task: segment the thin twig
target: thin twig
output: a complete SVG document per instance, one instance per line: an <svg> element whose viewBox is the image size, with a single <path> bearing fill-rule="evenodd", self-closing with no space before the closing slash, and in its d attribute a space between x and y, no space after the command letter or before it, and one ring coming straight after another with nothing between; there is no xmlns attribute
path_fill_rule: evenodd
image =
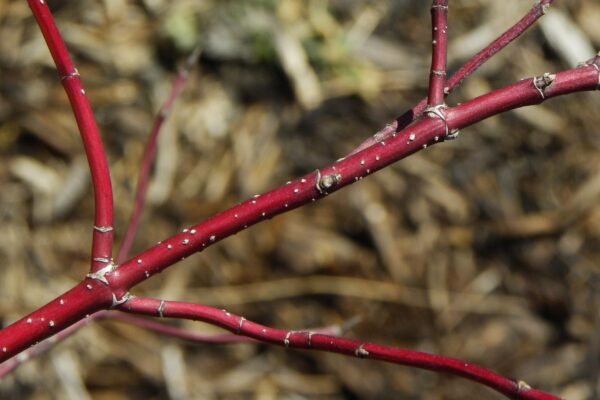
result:
<svg viewBox="0 0 600 400"><path fill-rule="evenodd" d="M196 64L202 49L198 46L189 56L184 64L179 70L176 77L173 82L169 95L160 109L155 119L145 150L141 166L137 184L133 211L117 257L117 265L126 260L133 244L138 230L141 216L145 202L145 198L151 169L154 162L158 137L164 122L171 112L174 103L182 91L189 75L190 71Z"/></svg>
<svg viewBox="0 0 600 400"><path fill-rule="evenodd" d="M135 314L156 316L159 310L162 317L202 321L226 329L235 334L249 337L261 342L285 347L338 353L368 359L380 360L396 364L457 375L482 384L514 399L557 400L558 397L533 389L521 381L513 381L487 369L462 361L442 356L385 346L308 331L292 331L269 328L223 310L196 304L135 297L120 306L121 310Z"/></svg>
<svg viewBox="0 0 600 400"><path fill-rule="evenodd" d="M74 324L43 341L25 350L18 355L0 364L0 380L11 373L24 363L47 352L55 346L94 321L100 318L108 312L106 311L101 311L87 318L85 318L80 320Z"/></svg>
<svg viewBox="0 0 600 400"><path fill-rule="evenodd" d="M44 37L58 71L59 76L71 104L83 143L91 173L95 202L95 215L92 242L90 273L95 273L104 268L111 263L113 240L113 195L108 166L100 135L94 117L90 104L86 96L78 71L73 64L45 0L28 0L29 5Z"/></svg>
<svg viewBox="0 0 600 400"><path fill-rule="evenodd" d="M175 101L181 92L184 86L190 71L197 62L200 52L200 47L197 47L190 55L183 66L179 70L167 99L161 108L155 120L145 152L138 180L134 208L117 260L118 264L127 257L139 226L139 219L143 208L148 179L156 149L157 139L164 121L168 116ZM183 339L208 343L228 343L228 337L221 335L203 335L195 334L176 328L134 317L105 311L100 311L80 321L51 337L26 350L19 355L4 363L0 367L0 379L10 373L24 362L45 353L55 345L73 334L81 328L96 320L113 318L122 320L156 332L179 337ZM236 341L241 341L239 336L227 335ZM108 262L109 257L105 257Z"/></svg>
<svg viewBox="0 0 600 400"><path fill-rule="evenodd" d="M444 89L446 80L448 39L447 36L448 0L433 0L431 8L432 28L432 51L428 98L427 103L428 107L436 107L444 104Z"/></svg>
<svg viewBox="0 0 600 400"><path fill-rule="evenodd" d="M234 334L205 334L196 332L183 328L177 327L154 321L150 319L137 317L138 316L117 312L106 314L101 318L109 320L115 320L127 323L153 332L162 335L198 344L225 344L248 343L256 343L258 340L245 336L241 336ZM338 336L351 328L354 324L352 320L347 323L316 328L307 328L312 331L327 335ZM162 317L168 317L164 313L164 309L171 303L167 301L163 301L163 313ZM157 311L155 316L159 316Z"/></svg>
<svg viewBox="0 0 600 400"><path fill-rule="evenodd" d="M104 320L115 320L133 325L160 334L196 343L211 344L226 344L256 342L252 338L229 334L203 334L197 333L184 329L167 325L132 315L124 314L120 312L113 312L102 310L86 318L81 320L51 337L35 345L24 351L17 356L0 364L0 379L4 378L26 362L41 355L46 353L59 343L70 337L81 329L95 321Z"/></svg>
<svg viewBox="0 0 600 400"><path fill-rule="evenodd" d="M129 324L162 335L198 344L218 344L257 343L255 339L249 337L232 334L204 334L173 326L132 315L114 311L102 310L81 320L51 337L25 350L15 357L0 364L0 379L4 378L26 362L48 352L58 344L93 322L103 320L113 320ZM338 336L349 330L359 321L356 317L342 324L310 329L311 331L334 336Z"/></svg>

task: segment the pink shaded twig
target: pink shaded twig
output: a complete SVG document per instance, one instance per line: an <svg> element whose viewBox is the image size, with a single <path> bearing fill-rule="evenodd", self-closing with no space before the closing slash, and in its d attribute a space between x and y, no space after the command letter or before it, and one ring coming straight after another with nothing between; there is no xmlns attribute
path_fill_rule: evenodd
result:
<svg viewBox="0 0 600 400"><path fill-rule="evenodd" d="M368 359L380 360L396 364L457 375L482 384L514 399L555 400L559 398L534 389L520 381L515 382L487 369L455 359L426 353L368 343L359 340L347 339L311 331L292 331L269 328L223 310L197 304L136 297L119 306L121 310L136 314L202 321L225 329L238 335L246 336L261 342L291 348L326 351Z"/></svg>
<svg viewBox="0 0 600 400"><path fill-rule="evenodd" d="M174 81L169 95L157 114L147 143L142 162L137 184L133 211L117 257L117 263L119 264L126 260L132 246L139 227L140 218L144 206L147 187L151 169L153 164L156 151L157 140L164 122L170 113L173 105L183 89L189 75L190 71L196 63L200 54L200 47L197 47L190 55L183 66L179 70L177 75Z"/></svg>
<svg viewBox="0 0 600 400"><path fill-rule="evenodd" d="M104 320L115 320L133 325L160 334L196 343L211 344L227 344L256 342L252 338L229 334L203 334L197 333L184 329L167 325L132 315L102 310L79 321L49 338L33 346L22 352L17 356L0 364L0 379L11 373L21 365L26 362L45 353L51 349L56 345L74 334L84 327L95 321Z"/></svg>
<svg viewBox="0 0 600 400"><path fill-rule="evenodd" d="M90 269L93 274L111 262L113 239L113 197L109 171L101 139L90 104L86 96L81 82L79 73L73 64L45 0L28 0L29 5L38 24L52 56L62 83L70 102L80 133L90 168L95 200L95 214L91 254L92 260Z"/></svg>
<svg viewBox="0 0 600 400"><path fill-rule="evenodd" d="M444 89L446 80L448 39L447 36L448 0L433 0L431 8L432 26L432 57L430 73L428 97L427 102L428 107L435 107L444 104Z"/></svg>
<svg viewBox="0 0 600 400"><path fill-rule="evenodd" d="M140 328L145 329L163 335L195 343L206 344L224 344L245 343L252 342L251 339L229 334L205 334L199 333L147 319L121 313L116 313L111 316L112 319L131 324Z"/></svg>
<svg viewBox="0 0 600 400"><path fill-rule="evenodd" d="M444 90L445 94L448 95L461 85L463 81L487 61L530 28L537 20L543 16L554 1L555 0L538 0L526 15L468 61L451 76L447 81ZM375 134L364 141L348 155L352 155L364 149L387 139L419 118L427 107L427 98L423 98L419 103L387 125Z"/></svg>

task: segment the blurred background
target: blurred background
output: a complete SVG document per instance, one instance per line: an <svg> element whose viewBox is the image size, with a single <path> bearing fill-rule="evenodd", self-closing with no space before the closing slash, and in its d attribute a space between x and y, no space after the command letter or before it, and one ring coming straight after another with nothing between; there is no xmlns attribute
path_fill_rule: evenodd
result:
<svg viewBox="0 0 600 400"><path fill-rule="evenodd" d="M463 131L458 140L427 149L317 203L267 221L182 262L135 289L133 293L214 305L274 327L297 329L343 323L359 316L361 320L346 336L450 356L477 363L569 399L592 399L600 396L600 94L584 92L495 117ZM116 239L119 244L131 211L139 166L153 118L167 95L177 67L198 44L203 53L163 130L141 229L134 248L136 252L234 204L340 158L426 94L430 48L429 1L310 0L200 1L199 0L48 1L77 66L100 126L111 169L116 205ZM501 398L489 390L459 378L342 356L253 345L214 346L189 344L116 322L106 321L88 326L44 356L29 362L0 384L0 398L13 399L431 399ZM88 270L93 204L88 169L73 116L46 47L25 1L0 0L0 319L3 327L77 283ZM529 76L572 67L592 57L600 47L600 3L592 0L557 1L547 15L523 37L485 65L447 100L451 105ZM451 72L522 16L535 1L456 0L451 2L449 63ZM167 322L201 332L219 332L201 323Z"/></svg>

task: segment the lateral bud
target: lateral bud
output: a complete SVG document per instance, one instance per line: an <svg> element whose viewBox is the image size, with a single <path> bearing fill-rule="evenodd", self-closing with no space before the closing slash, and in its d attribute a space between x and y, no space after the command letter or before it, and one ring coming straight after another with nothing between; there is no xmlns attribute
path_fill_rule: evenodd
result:
<svg viewBox="0 0 600 400"><path fill-rule="evenodd" d="M557 75L548 73L544 73L542 76L536 77L533 78L533 84L537 91L539 92L542 99L545 99L545 90L552 85Z"/></svg>
<svg viewBox="0 0 600 400"><path fill-rule="evenodd" d="M114 308L119 305L126 303L126 302L134 297L135 296L131 295L128 291L120 298L122 299L117 299L116 295L112 292L112 303L110 307L110 308Z"/></svg>
<svg viewBox="0 0 600 400"><path fill-rule="evenodd" d="M361 344L360 346L355 349L355 356L359 358L365 358L369 356L369 352L365 349L364 348L364 344Z"/></svg>
<svg viewBox="0 0 600 400"><path fill-rule="evenodd" d="M341 180L342 176L337 173L321 176L321 172L317 169L317 173L316 182L315 186L319 193L323 194L327 193L327 190L338 184Z"/></svg>

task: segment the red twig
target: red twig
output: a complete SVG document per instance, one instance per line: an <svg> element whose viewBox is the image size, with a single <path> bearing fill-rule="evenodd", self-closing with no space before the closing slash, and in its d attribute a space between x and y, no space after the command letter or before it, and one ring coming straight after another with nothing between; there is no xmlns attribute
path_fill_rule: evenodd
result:
<svg viewBox="0 0 600 400"><path fill-rule="evenodd" d="M0 380L8 375L25 362L47 352L59 343L71 336L82 328L95 321L104 320L115 320L142 328L159 334L194 343L203 344L219 344L256 343L257 341L249 337L232 334L204 334L173 326L168 325L133 315L102 310L81 320L43 341L29 348L18 355L0 364ZM336 325L320 328L311 329L311 331L323 334L337 336L352 327L354 322L350 322L342 325Z"/></svg>
<svg viewBox="0 0 600 400"><path fill-rule="evenodd" d="M113 295L110 287L92 279L86 279L47 304L1 330L0 331L0 348L2 352L0 358L2 362L41 341L62 331L73 324L98 311L111 307Z"/></svg>
<svg viewBox="0 0 600 400"><path fill-rule="evenodd" d="M516 108L540 103L552 97L584 90L596 90L598 72L592 65L551 75L552 82L544 87L542 96L533 79L523 80L506 88L500 89L457 106L447 108L441 118L422 119L389 139L333 164L304 176L272 191L256 196L206 220L164 241L126 262L106 276L112 287L122 295L134 286L178 261L254 224L323 197L415 152L440 142L457 130L473 124L491 116Z"/></svg>
<svg viewBox="0 0 600 400"><path fill-rule="evenodd" d="M455 107L442 108L435 107L430 112L431 118L421 119L408 128L400 131L390 131L388 138L329 166L231 208L167 240L124 263L117 269L96 268L84 281L46 305L0 331L0 361L5 361L35 343L62 331L94 312L115 307L144 314L203 320L238 333L243 333L257 340L291 347L308 348L378 359L433 370L453 373L482 383L510 396L531 399L547 399L555 397L530 389L527 385L509 380L482 368L468 365L457 360L307 332L272 330L228 313L204 306L173 302L167 303L157 300L132 298L127 290L182 259L253 224L321 198L425 147L441 142L454 135L460 129L494 115L516 108L540 103L555 96L587 90L600 89L600 55L579 68L555 74L544 74L492 92ZM40 5L30 0L30 5L52 52L72 103L78 122L89 124L92 116L87 103L81 101L80 83L44 2L40 0ZM101 225L97 231L112 237L112 225ZM89 157L93 177L99 165L93 157ZM94 181L96 196L107 182ZM101 144L91 149L101 153L105 164ZM543 10L551 1L543 1L538 4ZM82 130L83 141L93 141ZM110 196L110 216L112 224L112 196Z"/></svg>
<svg viewBox="0 0 600 400"><path fill-rule="evenodd" d="M431 8L432 26L432 57L429 84L428 100L427 101L428 107L435 107L444 104L444 89L446 80L447 58L447 49L448 45L447 34L448 0L433 0Z"/></svg>
<svg viewBox="0 0 600 400"><path fill-rule="evenodd" d="M238 335L246 336L258 341L285 347L331 352L354 356L360 358L380 360L397 364L457 375L482 384L512 398L546 400L559 398L531 388L523 382L516 382L484 368L455 359L426 353L368 343L357 340L342 338L311 331L291 331L275 329L250 321L226 311L206 306L183 302L165 301L148 298L132 298L120 307L122 310L136 314L202 321L225 329Z"/></svg>
<svg viewBox="0 0 600 400"><path fill-rule="evenodd" d="M21 365L29 360L47 352L57 344L71 336L82 328L95 321L106 319L120 321L126 323L160 334L195 343L212 344L220 344L251 343L256 341L247 337L229 334L203 334L197 333L184 329L160 323L147 319L121 313L102 310L79 321L51 337L24 351L17 356L6 361L0 365L0 379L10 374Z"/></svg>
<svg viewBox="0 0 600 400"><path fill-rule="evenodd" d="M174 103L183 89L189 75L190 70L196 63L200 54L200 49L198 46L191 54L184 65L180 68L174 81L169 95L160 110L155 119L154 124L147 143L142 162L137 184L133 211L117 257L117 263L119 264L126 260L132 246L139 227L140 218L144 206L147 187L151 169L153 164L156 151L157 140L164 122L170 113Z"/></svg>
<svg viewBox="0 0 600 400"><path fill-rule="evenodd" d="M70 336L81 328L96 320L112 318L126 322L160 333L200 343L212 343L247 342L248 339L233 335L203 335L139 318L104 311L100 311L80 321L51 337L19 354L19 357L15 357L0 365L0 378L6 376L24 362L46 352L56 344ZM118 263L124 261L132 245L139 226L139 220L143 209L149 174L155 155L157 139L164 121L168 116L173 104L181 92L184 86L190 71L197 61L200 54L199 46L190 54L185 63L179 70L167 99L162 106L155 120L143 158L140 175L138 180L134 208L117 260Z"/></svg>
<svg viewBox="0 0 600 400"><path fill-rule="evenodd" d="M102 319L112 319L131 324L140 328L146 329L159 334L195 343L204 344L225 344L248 343L255 343L256 340L247 336L241 336L234 334L204 334L195 332L185 329L160 323L152 320L122 313L112 313L108 315L103 315ZM344 326L333 325L331 326L311 329L311 331L323 334L337 336L345 330ZM169 307L174 302L157 300L159 305L163 303L163 308ZM153 316L161 317L157 309ZM165 313L162 317L169 317ZM120 309L123 310L125 306ZM144 313L142 315L149 315Z"/></svg>
<svg viewBox="0 0 600 400"><path fill-rule="evenodd" d="M514 25L497 38L456 71L451 78L448 79L446 91L448 94L455 90L470 75L488 60L525 32L539 19L545 14L555 0L537 0L534 5L527 14ZM415 115L420 115L425 106L417 106Z"/></svg>
<svg viewBox="0 0 600 400"><path fill-rule="evenodd" d="M229 334L203 334L192 332L188 330L160 323L131 315L103 310L79 321L51 337L24 351L17 356L10 359L0 365L0 379L11 373L21 365L29 360L47 352L57 344L71 336L82 328L95 321L106 319L119 321L133 325L156 333L173 337L190 342L208 344L226 344L256 342L254 340L247 337Z"/></svg>
<svg viewBox="0 0 600 400"><path fill-rule="evenodd" d="M101 311L87 318L82 319L65 329L57 333L53 336L29 348L22 352L17 356L10 359L1 364L0 365L0 379L1 379L10 374L21 365L27 361L40 355L45 353L59 343L71 336L82 328L88 325L102 315L106 313L106 311Z"/></svg>
<svg viewBox="0 0 600 400"><path fill-rule="evenodd" d="M279 188L242 203L172 237L126 262L115 270L85 281L48 304L0 331L0 362L10 358L36 342L40 341L64 329L89 314L125 303L129 300L128 290L183 258L251 225L325 196L425 147L443 141L447 134L492 116L519 107L541 103L549 98L574 92L599 89L600 57L596 57L582 67L551 75L547 74L516 83L446 110L442 117L423 119L386 141L287 184Z"/></svg>
<svg viewBox="0 0 600 400"><path fill-rule="evenodd" d="M526 15L473 57L466 63L447 80L444 90L446 95L451 93L462 84L463 81L487 61L530 28L537 20L543 16L554 1L555 0L538 0ZM424 98L415 106L390 123L384 128L363 142L348 155L354 154L381 141L385 141L394 134L403 129L420 117L427 107L427 98Z"/></svg>
<svg viewBox="0 0 600 400"><path fill-rule="evenodd" d="M92 110L81 82L79 73L73 64L45 0L28 0L29 5L38 24L52 56L62 83L68 97L79 129L90 168L95 200L95 215L92 242L92 255L91 272L94 273L103 268L111 262L113 239L113 197L109 171L100 135L96 125Z"/></svg>

